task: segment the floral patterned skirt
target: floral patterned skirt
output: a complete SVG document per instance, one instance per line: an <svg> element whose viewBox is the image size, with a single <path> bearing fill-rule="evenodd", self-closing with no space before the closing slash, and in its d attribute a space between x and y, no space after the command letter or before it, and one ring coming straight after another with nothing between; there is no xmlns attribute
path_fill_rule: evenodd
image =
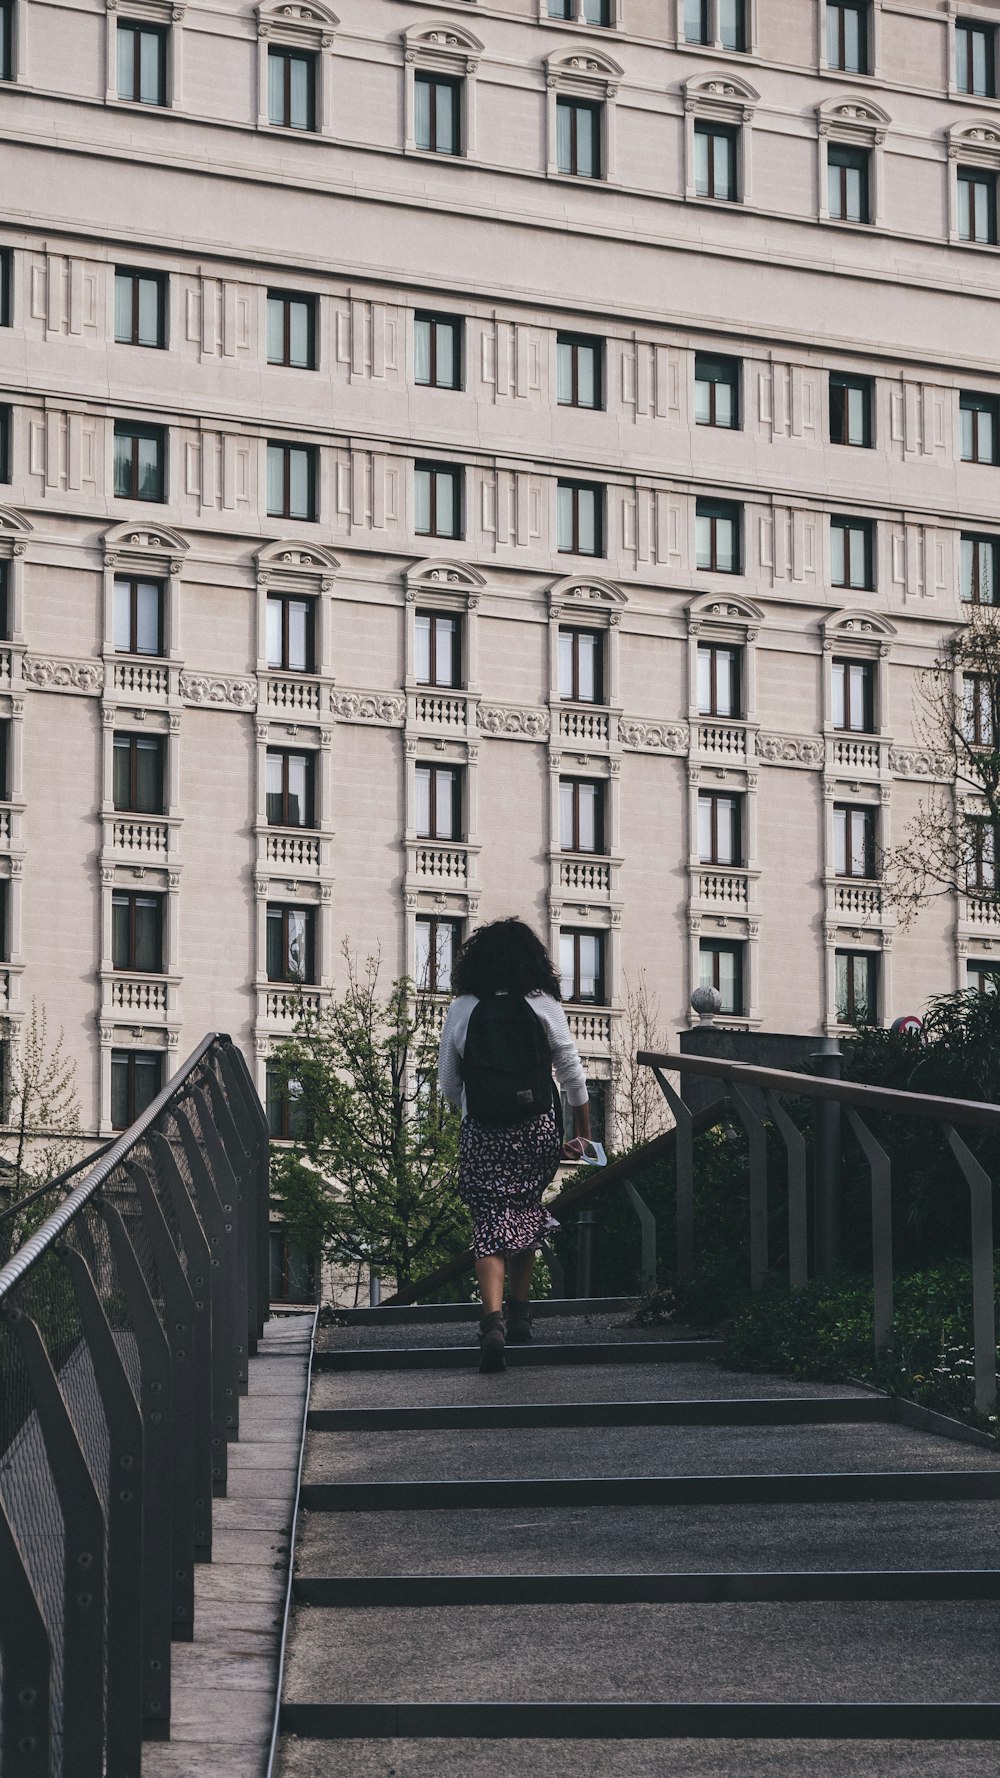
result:
<svg viewBox="0 0 1000 1778"><path fill-rule="evenodd" d="M490 1255L512 1255L535 1249L560 1225L541 1204L542 1193L556 1173L560 1153L560 1141L554 1112L549 1111L530 1121L510 1127L489 1127L467 1116L461 1124L458 1192L473 1218L473 1247L476 1259Z"/></svg>

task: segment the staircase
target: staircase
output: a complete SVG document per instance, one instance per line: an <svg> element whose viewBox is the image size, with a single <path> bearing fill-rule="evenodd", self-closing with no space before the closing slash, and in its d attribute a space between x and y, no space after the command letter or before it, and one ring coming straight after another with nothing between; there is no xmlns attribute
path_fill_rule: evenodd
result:
<svg viewBox="0 0 1000 1778"><path fill-rule="evenodd" d="M995 1778L1000 1720L1000 1452L979 1434L957 1439L901 1423L899 1404L863 1389L724 1372L716 1342L627 1329L622 1305L537 1304L534 1346L510 1352L506 1374L480 1377L470 1308L356 1310L318 1337L300 1497L294 1586L276 1771L284 1778L469 1778L642 1778L667 1772L704 1778Z"/></svg>

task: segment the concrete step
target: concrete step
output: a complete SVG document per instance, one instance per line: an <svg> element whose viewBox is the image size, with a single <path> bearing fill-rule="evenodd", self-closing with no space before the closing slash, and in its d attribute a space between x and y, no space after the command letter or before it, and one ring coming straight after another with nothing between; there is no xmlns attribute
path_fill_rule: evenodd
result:
<svg viewBox="0 0 1000 1778"><path fill-rule="evenodd" d="M483 1376L475 1369L420 1373L373 1372L364 1376L316 1371L312 1377L311 1408L318 1411L348 1407L412 1407L432 1405L478 1405L680 1400L800 1399L805 1396L832 1399L872 1400L872 1392L859 1386L807 1383L786 1376L728 1371L711 1362L632 1365L626 1357L621 1364L513 1371Z"/></svg>

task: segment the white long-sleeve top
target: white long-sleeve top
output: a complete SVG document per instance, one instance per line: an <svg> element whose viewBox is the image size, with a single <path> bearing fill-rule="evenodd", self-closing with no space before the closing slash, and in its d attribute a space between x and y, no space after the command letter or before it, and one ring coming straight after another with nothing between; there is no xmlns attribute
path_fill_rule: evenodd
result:
<svg viewBox="0 0 1000 1778"><path fill-rule="evenodd" d="M538 993L526 997L527 1003L544 1027L549 1045L554 1073L571 1106L581 1106L587 1103L588 1095L584 1071L561 1004L550 995ZM466 1108L461 1066L471 1014L479 1000L475 995L463 995L455 998L450 1004L442 1032L439 1055L439 1082L442 1093L451 1104L462 1109L464 1116Z"/></svg>

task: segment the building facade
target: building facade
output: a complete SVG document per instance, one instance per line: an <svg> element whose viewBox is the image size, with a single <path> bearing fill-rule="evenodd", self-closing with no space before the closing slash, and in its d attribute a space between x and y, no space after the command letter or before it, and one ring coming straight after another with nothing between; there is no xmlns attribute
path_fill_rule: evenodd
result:
<svg viewBox="0 0 1000 1778"><path fill-rule="evenodd" d="M914 728L914 681L974 599L993 601L1000 536L997 5L934 0L363 0L172 4L170 0L0 0L0 490L3 1005L13 1043L34 999L65 1030L90 1134L120 1128L208 1028L238 1035L265 1091L268 1059L305 1000L318 1007L343 978L342 945L446 993L450 955L473 923L519 911L551 942L588 1072L607 1084L622 1001L643 972L668 1030L686 1022L691 987L711 981L738 1025L833 1034L864 1015L884 1021L990 972L1000 929L977 895L935 904L904 934L879 893L878 861L941 768Z"/></svg>

